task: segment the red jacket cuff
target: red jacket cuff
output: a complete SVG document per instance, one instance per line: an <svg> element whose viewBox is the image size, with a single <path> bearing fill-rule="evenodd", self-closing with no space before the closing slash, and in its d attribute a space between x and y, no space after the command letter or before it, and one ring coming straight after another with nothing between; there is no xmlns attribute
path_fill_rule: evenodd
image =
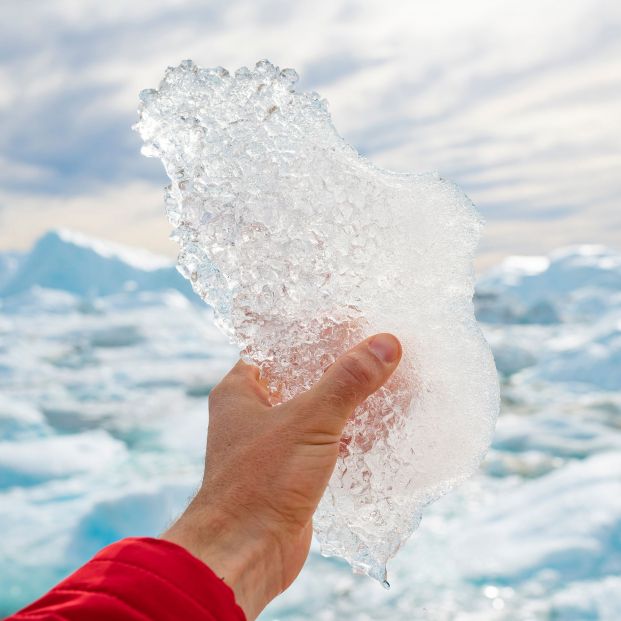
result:
<svg viewBox="0 0 621 621"><path fill-rule="evenodd" d="M148 538L128 538L113 544L103 549L91 560L41 598L14 616L11 621L57 620L76 621L204 621L246 621L244 613L236 603L232 590L206 565L183 548L168 541Z"/></svg>

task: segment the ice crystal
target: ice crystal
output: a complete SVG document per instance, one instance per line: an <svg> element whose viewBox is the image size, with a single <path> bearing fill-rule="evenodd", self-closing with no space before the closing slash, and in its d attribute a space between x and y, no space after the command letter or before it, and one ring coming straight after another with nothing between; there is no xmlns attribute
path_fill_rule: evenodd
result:
<svg viewBox="0 0 621 621"><path fill-rule="evenodd" d="M419 524L422 509L475 470L488 446L498 408L498 388L492 356L473 315L473 257L482 224L471 202L456 186L435 174L397 174L375 167L344 142L333 127L326 102L315 93L296 92L297 72L260 61L253 70L241 68L232 75L222 68L203 69L186 60L166 72L158 90L142 91L137 128L144 141L143 154L161 159L172 182L166 189L166 210L180 248L179 268L202 298L213 307L219 327L238 345L245 359L258 365L274 393L286 400L312 386L335 357L366 336L385 330L398 335L404 347L404 360L390 382L360 406L346 426L336 468L313 520L323 554L345 557L356 571L385 582L387 562Z"/></svg>

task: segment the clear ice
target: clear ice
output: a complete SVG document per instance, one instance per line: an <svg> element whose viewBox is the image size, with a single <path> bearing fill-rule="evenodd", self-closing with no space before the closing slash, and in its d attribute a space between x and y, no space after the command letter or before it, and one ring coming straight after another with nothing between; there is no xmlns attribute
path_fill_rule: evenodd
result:
<svg viewBox="0 0 621 621"><path fill-rule="evenodd" d="M473 257L482 224L471 201L452 183L435 174L399 174L377 168L344 142L333 127L326 103L318 94L295 91L296 71L278 68L264 59L252 71L244 67L231 74L221 67L202 69L189 60L167 70L158 90L142 90L137 128L144 141L143 155L160 158L172 183L166 188L166 210L180 248L178 266L197 292L214 309L217 324L241 350L243 358L257 365L274 393L286 400L311 387L335 358L363 338L383 330L396 334L404 345L404 359L390 382L360 406L346 426L335 471L313 519L322 554L344 557L356 571L386 582L386 563L419 525L423 508L475 471L490 443L499 402L498 386L493 358L473 315Z"/></svg>

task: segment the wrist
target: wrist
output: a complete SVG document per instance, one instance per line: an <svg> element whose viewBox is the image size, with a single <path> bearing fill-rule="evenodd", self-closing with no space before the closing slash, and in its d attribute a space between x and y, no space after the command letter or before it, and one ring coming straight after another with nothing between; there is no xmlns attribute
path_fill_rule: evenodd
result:
<svg viewBox="0 0 621 621"><path fill-rule="evenodd" d="M180 545L206 564L215 573L233 590L237 604L241 607L249 621L254 620L267 604L283 590L281 569L278 560L280 552L277 544L262 532L248 525L244 525L229 515L200 506L195 506L193 502L176 523L163 534L161 538Z"/></svg>

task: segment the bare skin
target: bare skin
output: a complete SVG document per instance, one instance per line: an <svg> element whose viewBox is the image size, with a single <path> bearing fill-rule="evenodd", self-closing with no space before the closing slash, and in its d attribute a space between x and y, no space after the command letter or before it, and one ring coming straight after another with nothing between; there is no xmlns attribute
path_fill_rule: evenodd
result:
<svg viewBox="0 0 621 621"><path fill-rule="evenodd" d="M212 391L209 400L210 415L204 478L199 491L184 513L161 537L182 546L203 561L233 589L237 601L249 621L253 621L271 600L286 589L298 575L308 555L312 532L312 517L335 466L343 428L356 407L386 382L398 366L402 352L398 340L390 334L380 334L365 340L343 355L326 370L321 380L309 391L285 403L272 407L256 368L240 361Z"/></svg>

